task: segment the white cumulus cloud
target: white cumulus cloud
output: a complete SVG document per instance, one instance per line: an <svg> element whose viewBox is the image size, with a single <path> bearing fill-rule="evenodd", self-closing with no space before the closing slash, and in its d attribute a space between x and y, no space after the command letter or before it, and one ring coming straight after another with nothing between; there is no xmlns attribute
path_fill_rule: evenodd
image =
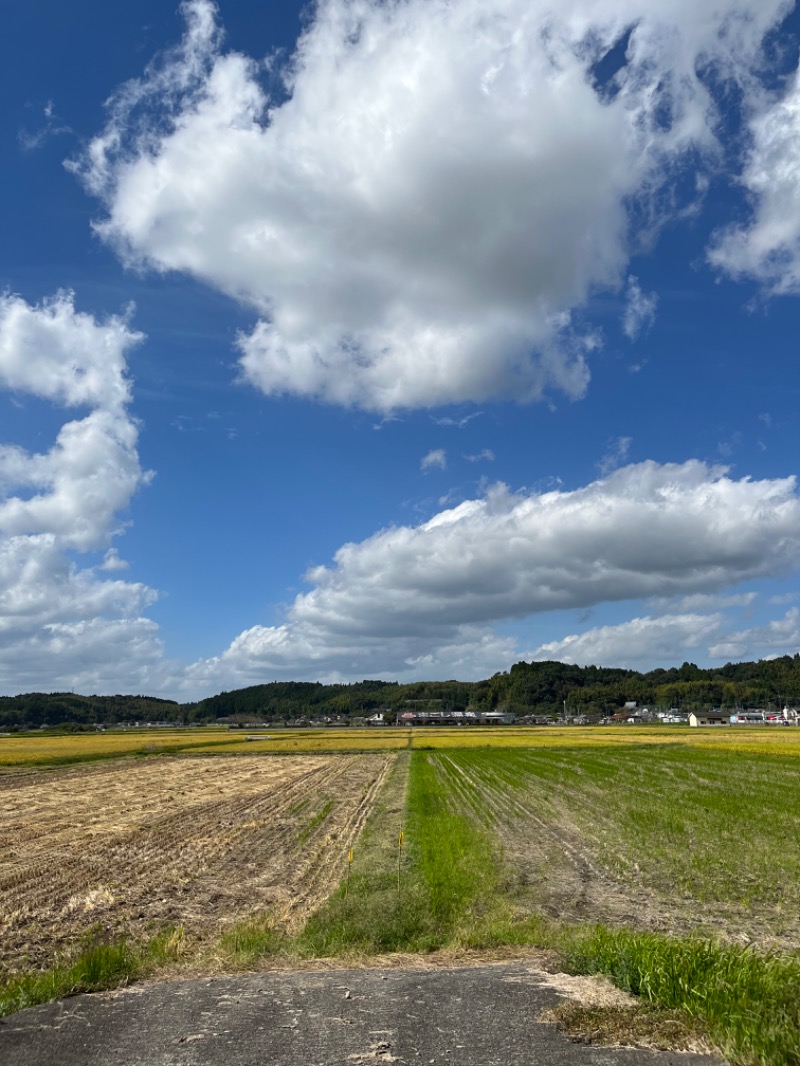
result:
<svg viewBox="0 0 800 1066"><path fill-rule="evenodd" d="M619 624L600 626L541 645L529 657L538 660L553 660L580 665L602 665L648 670L658 665L672 666L683 660L707 659L724 661L761 658L781 654L796 654L800 648L800 611L794 607L782 617L757 626L736 628L729 616L721 611L709 614L697 613L682 613L637 617ZM721 607L741 606L737 597L719 597Z"/></svg>
<svg viewBox="0 0 800 1066"><path fill-rule="evenodd" d="M786 654L788 649L793 655L800 651L800 609L792 608L781 618L772 620L764 625L750 627L731 634L729 639L738 647L744 650L737 655L746 653L756 654L760 657L767 657L771 654Z"/></svg>
<svg viewBox="0 0 800 1066"><path fill-rule="evenodd" d="M130 398L126 359L126 351L142 340L142 335L131 330L126 318L115 316L100 324L90 315L75 310L73 293L62 292L34 307L14 294L0 294L0 387L33 395L68 406L84 405L113 409L126 404Z"/></svg>
<svg viewBox="0 0 800 1066"><path fill-rule="evenodd" d="M130 394L125 353L142 338L120 317L101 322L75 309L73 295L64 292L36 307L9 293L0 297L0 388L39 397L63 408L90 408L84 416L64 423L49 451L34 454L13 443L0 444L0 666L0 689L71 687L83 683L117 691L126 679L139 678L143 662L155 662L162 654L153 623L140 616L156 599L155 591L141 583L106 577L101 571L124 567L110 541L124 528L124 514L134 493L150 477L140 466L137 448L138 430L126 407ZM98 567L78 564L75 555L105 549L105 561Z"/></svg>
<svg viewBox="0 0 800 1066"><path fill-rule="evenodd" d="M759 280L775 293L800 293L800 74L792 80L784 97L756 113L751 122L752 145L741 182L750 194L754 215L747 226L731 226L719 233L709 254L711 262L737 278L748 276Z"/></svg>
<svg viewBox="0 0 800 1066"><path fill-rule="evenodd" d="M497 655L492 671L515 655L514 642L493 632L493 624L544 612L647 597L710 594L746 580L796 569L800 558L800 503L793 478L766 481L732 480L723 469L693 461L679 465L648 462L626 467L581 489L514 495L498 484L484 498L466 501L418 526L394 527L339 549L331 566L315 567L306 576L312 590L296 597L282 625L251 627L239 635L219 658L194 665L194 675L207 677L315 675L367 676L382 672L400 673L427 656L444 668L454 659L469 663L469 646L477 650L470 676L488 659L487 648ZM639 627L648 636L642 651L681 647L676 622L656 618ZM683 615L685 627L702 626L709 643L719 629L719 621L705 621L696 613Z"/></svg>
<svg viewBox="0 0 800 1066"><path fill-rule="evenodd" d="M705 651L709 641L718 638L723 622L721 615L681 614L659 617L637 617L621 624L596 627L579 634L572 634L560 640L544 643L531 654L533 660L552 660L579 665L615 666L632 669L651 669L657 664L675 665L683 659L690 658L700 650Z"/></svg>
<svg viewBox="0 0 800 1066"><path fill-rule="evenodd" d="M659 197L683 163L714 152L716 115L705 72L750 92L763 38L786 10L785 0L723 0L712 7L687 0L407 0L326 0L317 6L272 97L264 83L276 67L224 49L212 0L185 0L185 40L112 97L107 125L73 167L107 209L96 230L130 264L189 273L254 308L261 318L239 341L243 376L267 394L291 393L385 411L496 397L533 400L552 389L580 398L589 380L588 358L599 338L574 315L597 288L617 289L624 281L632 236L627 206L636 201L651 228L671 197ZM594 65L625 38L625 60L610 85L594 85ZM630 330L639 329L653 311L642 293L630 305Z"/></svg>

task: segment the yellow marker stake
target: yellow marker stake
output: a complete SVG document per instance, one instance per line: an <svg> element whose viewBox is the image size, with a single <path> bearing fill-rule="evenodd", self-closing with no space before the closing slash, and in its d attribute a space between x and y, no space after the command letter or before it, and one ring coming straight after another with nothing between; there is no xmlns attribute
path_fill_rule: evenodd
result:
<svg viewBox="0 0 800 1066"><path fill-rule="evenodd" d="M401 862L402 850L404 842L404 832L402 829L399 834L398 843L398 897L400 897L401 889Z"/></svg>
<svg viewBox="0 0 800 1066"><path fill-rule="evenodd" d="M349 888L350 872L353 860L353 850L351 846L348 853L348 863L344 897L346 900Z"/></svg>

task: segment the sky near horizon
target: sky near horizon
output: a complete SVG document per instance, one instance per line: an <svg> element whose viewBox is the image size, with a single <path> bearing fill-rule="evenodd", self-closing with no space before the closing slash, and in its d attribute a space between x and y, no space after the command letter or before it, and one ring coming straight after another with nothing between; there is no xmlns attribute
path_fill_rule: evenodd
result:
<svg viewBox="0 0 800 1066"><path fill-rule="evenodd" d="M138 692L186 700L271 680L481 679L526 658L644 669L773 657L800 652L800 525L797 338L800 319L800 14L778 0L396 0L328 0L312 6L251 0L109 3L14 0L4 12L0 285L0 691Z"/></svg>

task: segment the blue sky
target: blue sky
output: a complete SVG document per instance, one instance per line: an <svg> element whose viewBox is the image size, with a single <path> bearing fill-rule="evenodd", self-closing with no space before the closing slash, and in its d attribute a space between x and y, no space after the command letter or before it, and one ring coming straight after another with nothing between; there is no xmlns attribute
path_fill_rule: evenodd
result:
<svg viewBox="0 0 800 1066"><path fill-rule="evenodd" d="M185 699L271 679L480 678L532 658L639 668L769 657L800 651L797 332L800 285L800 16L780 0L724 0L712 10L687 0L410 0L394 5L338 0L314 6L234 0L68 6L40 0L10 7L2 48L0 323L0 691L144 692Z"/></svg>

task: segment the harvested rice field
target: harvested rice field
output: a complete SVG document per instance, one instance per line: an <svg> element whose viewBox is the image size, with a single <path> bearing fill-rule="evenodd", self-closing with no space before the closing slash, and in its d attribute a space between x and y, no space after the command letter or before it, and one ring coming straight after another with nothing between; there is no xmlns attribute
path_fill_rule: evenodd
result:
<svg viewBox="0 0 800 1066"><path fill-rule="evenodd" d="M660 726L562 727L508 727L438 727L302 730L278 730L266 735L228 736L226 740L215 736L206 747L200 745L194 750L210 754L226 752L272 753L329 751L472 748L544 748L627 747L633 745L661 745L794 756L800 756L800 729L773 727L736 727L712 729Z"/></svg>
<svg viewBox="0 0 800 1066"><path fill-rule="evenodd" d="M0 773L3 842L0 857L0 969L7 972L48 965L57 953L80 942L93 927L135 939L165 927L181 927L191 936L218 931L231 921L269 909L288 931L296 927L330 892L345 872L348 850L364 824L389 768L391 756L379 754L285 756L278 759L168 757L89 763L54 769L17 769Z"/></svg>
<svg viewBox="0 0 800 1066"><path fill-rule="evenodd" d="M800 729L771 726L746 726L694 729L687 726L620 726L564 726L483 728L479 727L456 728L418 727L404 732L413 734L408 744L416 750L450 748L562 748L625 747L646 745L669 746L783 755L800 756Z"/></svg>
<svg viewBox="0 0 800 1066"><path fill-rule="evenodd" d="M221 743L214 737L207 747L200 746L195 750L199 753L216 754L227 752L258 754L364 751L390 751L410 747L410 740L407 730L383 728L379 729L373 728L361 729L344 728L340 729L304 730L288 729L266 734L252 733L248 735L228 736L226 742Z"/></svg>

